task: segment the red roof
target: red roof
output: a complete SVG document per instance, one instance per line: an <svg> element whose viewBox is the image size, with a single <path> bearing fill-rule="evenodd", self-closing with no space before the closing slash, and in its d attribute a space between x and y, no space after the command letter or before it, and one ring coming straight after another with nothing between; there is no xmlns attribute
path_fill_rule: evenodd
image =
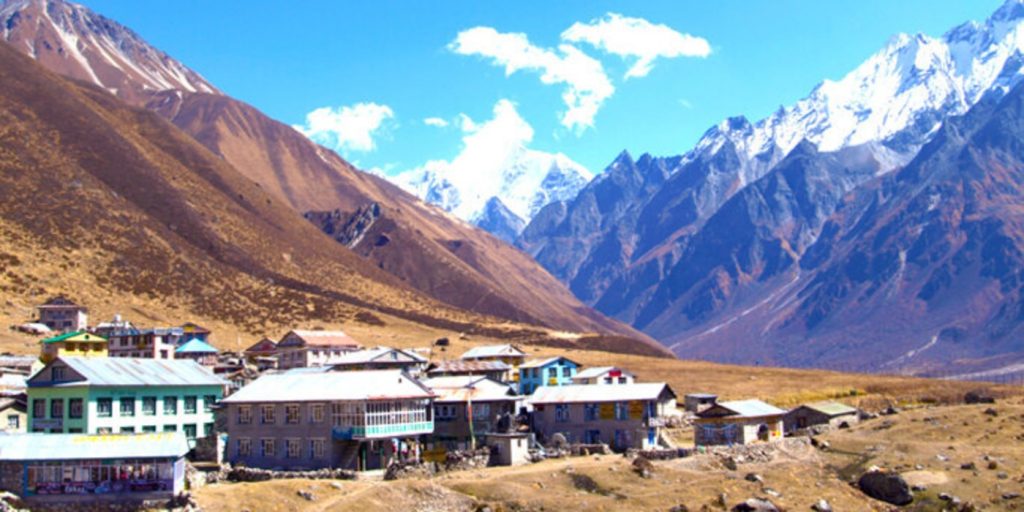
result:
<svg viewBox="0 0 1024 512"><path fill-rule="evenodd" d="M282 338L281 342L278 343L278 347L311 346L338 346L345 347L360 348L361 346L356 340L341 331L292 330ZM297 338L302 341L301 345L290 343L286 344L290 337Z"/></svg>

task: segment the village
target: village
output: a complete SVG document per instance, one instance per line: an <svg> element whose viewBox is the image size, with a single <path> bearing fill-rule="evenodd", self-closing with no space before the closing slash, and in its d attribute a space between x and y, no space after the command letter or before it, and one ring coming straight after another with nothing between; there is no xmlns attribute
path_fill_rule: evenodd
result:
<svg viewBox="0 0 1024 512"><path fill-rule="evenodd" d="M400 478L462 468L527 465L549 458L597 454L627 454L643 474L649 459L679 458L710 451L765 447L833 429L846 429L874 415L836 401L817 401L783 409L757 399L721 401L711 390L676 390L664 382L641 382L630 369L617 366L585 367L565 356L533 358L514 344L476 346L452 358L430 357L451 342L442 338L421 349L366 347L341 331L294 329L275 340L263 337L240 353L221 352L211 344L213 332L193 323L170 327L141 328L122 318L90 326L87 309L64 297L55 297L38 306L38 319L17 327L40 335L40 355L0 357L0 381L5 389L0 407L0 487L32 508L90 506L101 503L150 505L178 500L204 479L245 481L284 478Z"/></svg>

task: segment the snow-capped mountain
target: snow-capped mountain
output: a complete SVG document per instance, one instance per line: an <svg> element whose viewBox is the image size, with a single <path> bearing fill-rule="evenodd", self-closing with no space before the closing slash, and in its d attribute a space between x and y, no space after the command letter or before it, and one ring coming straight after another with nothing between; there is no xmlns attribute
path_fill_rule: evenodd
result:
<svg viewBox="0 0 1024 512"><path fill-rule="evenodd" d="M592 178L590 171L561 153L548 153L530 149L518 144L500 150L496 154L490 146L486 155L462 154L451 162L439 161L430 162L422 167L399 174L393 178L397 184L428 202L435 204L461 218L478 225L487 217L489 227L493 227L495 199L516 218L510 223L502 223L501 230L515 225L514 233L518 234L540 209L553 202L573 199ZM493 203L491 209L486 208L489 202Z"/></svg>
<svg viewBox="0 0 1024 512"><path fill-rule="evenodd" d="M938 38L922 35L899 34L891 38L886 46L838 81L824 80L804 99L753 124L739 118L728 119L710 129L687 155L685 161L694 160L700 155L714 154L725 142L732 142L746 161L740 170L740 182L746 185L759 177L804 139L816 144L821 151L833 151L840 148L880 141L879 152L891 169L906 162L937 128L945 116L963 114L989 90L1005 93L1018 79L1024 42L1024 3L1020 0L1009 0L983 23L966 22Z"/></svg>
<svg viewBox="0 0 1024 512"><path fill-rule="evenodd" d="M20 42L14 47L59 73L100 86L129 101L139 104L144 102L148 93L166 90L220 94L218 90L198 74L163 52L151 46L131 30L80 5L68 2L48 0L1 0L0 5L0 24L5 42Z"/></svg>

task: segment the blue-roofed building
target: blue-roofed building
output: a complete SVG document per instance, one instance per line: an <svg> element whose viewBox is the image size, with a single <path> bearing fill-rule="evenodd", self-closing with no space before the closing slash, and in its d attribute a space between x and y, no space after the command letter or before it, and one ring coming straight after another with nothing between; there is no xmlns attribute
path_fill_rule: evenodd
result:
<svg viewBox="0 0 1024 512"><path fill-rule="evenodd" d="M28 431L33 432L60 433L125 433L182 432L190 439L214 435L214 407L221 399L227 383L206 368L191 360L61 357L50 363L28 380Z"/></svg>
<svg viewBox="0 0 1024 512"><path fill-rule="evenodd" d="M213 367L217 362L218 350L201 339L193 338L177 348L174 355L175 359L190 359L195 361L204 366Z"/></svg>
<svg viewBox="0 0 1024 512"><path fill-rule="evenodd" d="M547 386L560 386L571 385L578 369L579 364L564 357L558 356L545 359L527 361L519 366L519 394L527 395L531 394L540 387Z"/></svg>
<svg viewBox="0 0 1024 512"><path fill-rule="evenodd" d="M184 491L185 455L190 449L185 435L180 432L128 435L47 434L22 434L0 435L0 490L11 492L22 498L30 509L45 509L49 505L73 504L78 501L99 509L136 501L152 502L158 500L164 501Z"/></svg>

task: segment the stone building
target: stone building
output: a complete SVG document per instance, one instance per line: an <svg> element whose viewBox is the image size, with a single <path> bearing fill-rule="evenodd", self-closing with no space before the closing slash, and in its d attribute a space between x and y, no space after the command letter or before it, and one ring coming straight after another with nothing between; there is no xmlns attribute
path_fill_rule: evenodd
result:
<svg viewBox="0 0 1024 512"><path fill-rule="evenodd" d="M694 423L694 437L696 446L747 444L779 441L783 436L783 417L785 411L759 400L743 400L737 401L717 402L712 406L697 414L697 418Z"/></svg>
<svg viewBox="0 0 1024 512"><path fill-rule="evenodd" d="M461 376L431 378L422 382L435 394L434 405L434 433L428 438L432 444L442 446L448 450L462 450L482 446L487 434L499 431L499 423L505 422L510 424L517 411L517 404L521 399L509 385L495 381L485 377Z"/></svg>
<svg viewBox="0 0 1024 512"><path fill-rule="evenodd" d="M399 370L375 370L342 372L293 370L288 372L265 375L223 400L222 421L228 432L227 462L261 468L309 469L334 468L358 470L381 469L394 460L419 459L422 437L434 431L432 408L433 393L413 377Z"/></svg>
<svg viewBox="0 0 1024 512"><path fill-rule="evenodd" d="M631 448L648 449L658 447L661 431L666 425L669 417L676 414L676 394L666 383L635 383L610 386L582 385L547 387L538 388L528 400L533 409L531 420L533 429L537 434L541 442L550 443L555 434L561 434L570 443L597 444L602 442L618 452Z"/></svg>
<svg viewBox="0 0 1024 512"><path fill-rule="evenodd" d="M856 408L834 401L823 401L801 405L787 412L784 417L784 426L787 433L811 427L825 425L835 429L844 424L851 426L857 423L859 419L859 412Z"/></svg>

